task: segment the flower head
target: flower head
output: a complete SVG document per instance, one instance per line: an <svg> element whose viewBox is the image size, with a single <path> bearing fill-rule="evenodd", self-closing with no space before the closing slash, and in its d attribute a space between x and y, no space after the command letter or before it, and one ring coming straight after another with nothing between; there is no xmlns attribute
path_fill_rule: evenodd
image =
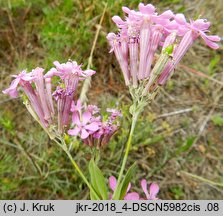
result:
<svg viewBox="0 0 223 216"><path fill-rule="evenodd" d="M74 112L75 109L81 109L78 101L76 105L72 103L75 92L77 88L78 82L94 74L96 72L92 70L82 70L80 65L79 65L74 61L70 61L61 64L57 61L54 62L55 67L51 68L45 75L44 73L44 69L38 67L34 69L29 73L24 70L17 75L13 75L14 79L11 83L10 87L3 91L4 94L8 94L13 98L18 96L18 87L20 86L23 92L27 96L27 100L24 103L29 111L32 115L44 128L50 136L50 126L54 126L55 129L55 124L58 123L58 127L57 132L62 134L70 122L71 118L71 110ZM78 126L81 130L82 137L86 137L86 133L84 129L91 130L85 117L86 114L84 114L84 120L80 119ZM54 76L60 77L60 81L57 86L53 88L52 84L52 80ZM55 116L55 108L53 98L56 100L57 106L57 119ZM82 121L83 125L79 125ZM54 91L52 94L52 89Z"/></svg>
<svg viewBox="0 0 223 216"><path fill-rule="evenodd" d="M113 50L117 59L125 79L125 84L136 89L142 89L141 96L145 96L156 90L159 86L164 84L188 50L199 36L201 36L209 47L216 50L219 46L216 42L220 41L220 37L208 34L209 30L210 24L207 20L203 19L192 20L188 23L183 13L174 14L170 9L160 14L156 13L156 9L153 5L140 3L138 11L132 10L126 7L122 7L122 9L126 15L125 21L118 16L114 16L112 19L119 29L119 34L111 33L107 34L107 38L112 48L110 52Z"/></svg>
<svg viewBox="0 0 223 216"><path fill-rule="evenodd" d="M72 117L72 124L73 128L68 130L68 134L72 136L78 136L82 139L85 144L91 147L96 147L98 148L103 146L107 144L111 138L118 129L118 123L116 122L117 118L121 116L121 112L117 110L113 109L107 109L107 112L110 114L107 120L103 121L103 117L104 116L100 115L100 110L97 106L93 105L89 105L85 108L82 106L80 101L78 100L76 104L73 101L72 104L71 111L73 112Z"/></svg>

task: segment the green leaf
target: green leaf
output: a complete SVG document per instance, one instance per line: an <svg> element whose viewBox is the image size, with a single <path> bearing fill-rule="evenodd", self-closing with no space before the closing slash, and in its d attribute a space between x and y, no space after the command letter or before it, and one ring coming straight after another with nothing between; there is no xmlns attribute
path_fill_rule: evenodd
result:
<svg viewBox="0 0 223 216"><path fill-rule="evenodd" d="M90 196L91 200L98 200L98 199L95 195L91 189L90 192Z"/></svg>
<svg viewBox="0 0 223 216"><path fill-rule="evenodd" d="M214 124L214 125L219 126L223 126L223 117L222 117L219 115L214 115L212 118L212 120Z"/></svg>
<svg viewBox="0 0 223 216"><path fill-rule="evenodd" d="M101 171L95 163L93 159L92 158L89 164L89 170L91 178L91 183L93 187L98 195L98 196L104 200L107 200L108 198L108 190L106 181ZM96 198L91 191L90 194L90 195L92 199L96 199Z"/></svg>
<svg viewBox="0 0 223 216"><path fill-rule="evenodd" d="M194 135L193 137L189 137L185 143L185 144L181 146L176 150L176 154L178 154L188 151L192 145L193 145L195 140L196 140L196 138Z"/></svg>
<svg viewBox="0 0 223 216"><path fill-rule="evenodd" d="M137 167L136 162L128 169L128 170L124 178L118 187L117 192L115 197L112 198L115 200L123 200L125 195L126 195L127 189L130 182L132 178L134 173L135 173L136 167Z"/></svg>
<svg viewBox="0 0 223 216"><path fill-rule="evenodd" d="M214 58L211 60L208 66L208 73L209 75L213 75L214 74L219 63L221 59L221 57L219 55L215 54Z"/></svg>

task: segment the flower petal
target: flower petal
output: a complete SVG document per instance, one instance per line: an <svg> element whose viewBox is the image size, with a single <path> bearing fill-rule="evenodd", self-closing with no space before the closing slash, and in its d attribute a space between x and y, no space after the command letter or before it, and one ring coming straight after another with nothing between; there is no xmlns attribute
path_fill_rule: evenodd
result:
<svg viewBox="0 0 223 216"><path fill-rule="evenodd" d="M98 123L97 122L93 122L85 126L85 129L95 132L96 131L99 129Z"/></svg>
<svg viewBox="0 0 223 216"><path fill-rule="evenodd" d="M169 19L173 17L174 15L172 11L170 10L168 10L159 15L160 18L165 19Z"/></svg>
<svg viewBox="0 0 223 216"><path fill-rule="evenodd" d="M81 132L81 139L86 139L89 135L89 133L84 129L82 129Z"/></svg>
<svg viewBox="0 0 223 216"><path fill-rule="evenodd" d="M150 198L152 200L156 199L156 197L159 192L159 188L158 184L154 183L153 182L150 186L149 190L150 189L149 199Z"/></svg>
<svg viewBox="0 0 223 216"><path fill-rule="evenodd" d="M156 8L151 4L143 5L145 4L141 3L139 5L139 10L141 13L148 14L153 14L155 12Z"/></svg>
<svg viewBox="0 0 223 216"><path fill-rule="evenodd" d="M131 12L131 10L127 7L123 6L122 8L123 12L126 12L124 13L130 14Z"/></svg>
<svg viewBox="0 0 223 216"><path fill-rule="evenodd" d="M211 36L207 36L205 33L201 32L200 33L201 37L203 38L206 44L207 45L211 48L214 49L218 49L219 47L219 45L218 44L213 42L209 39L210 37Z"/></svg>
<svg viewBox="0 0 223 216"><path fill-rule="evenodd" d="M134 192L130 193L128 193L124 198L124 200L139 200L140 198L138 193Z"/></svg>
<svg viewBox="0 0 223 216"><path fill-rule="evenodd" d="M82 116L82 120L83 124L85 124L89 121L92 116L90 112L87 111L83 113Z"/></svg>
<svg viewBox="0 0 223 216"><path fill-rule="evenodd" d="M144 178L141 182L141 186L147 198L148 200L150 196L147 188L147 183L145 179Z"/></svg>
<svg viewBox="0 0 223 216"><path fill-rule="evenodd" d="M114 191L116 187L117 181L115 177L114 176L110 176L109 179L109 184L110 188Z"/></svg>
<svg viewBox="0 0 223 216"><path fill-rule="evenodd" d="M68 130L68 134L72 136L77 136L79 133L80 132L80 128L78 127L76 127L73 129Z"/></svg>
<svg viewBox="0 0 223 216"><path fill-rule="evenodd" d="M125 25L125 23L120 17L116 15L117 16L113 16L112 19L115 24L119 26L120 25Z"/></svg>
<svg viewBox="0 0 223 216"><path fill-rule="evenodd" d="M184 14L180 13L176 14L174 18L176 22L182 25L185 25L187 22L185 17Z"/></svg>
<svg viewBox="0 0 223 216"><path fill-rule="evenodd" d="M89 70L85 70L84 73L87 77L89 77L95 74L96 72L93 70L87 69Z"/></svg>
<svg viewBox="0 0 223 216"><path fill-rule="evenodd" d="M63 69L61 63L60 65L59 61L54 61L53 63L56 67L58 70L62 70Z"/></svg>
<svg viewBox="0 0 223 216"><path fill-rule="evenodd" d="M81 124L80 123L79 113L78 112L74 112L72 116L72 122L77 125Z"/></svg>
<svg viewBox="0 0 223 216"><path fill-rule="evenodd" d="M82 106L81 100L79 99L78 98L76 106L78 109L79 110L81 110Z"/></svg>
<svg viewBox="0 0 223 216"><path fill-rule="evenodd" d="M210 22L206 22L206 20L204 19L198 19L194 21L193 24L194 27L202 31L207 30L210 26L211 23Z"/></svg>
<svg viewBox="0 0 223 216"><path fill-rule="evenodd" d="M18 97L18 91L16 89L12 89L8 88L9 89L6 89L2 91L4 95L5 94L8 94L11 98L15 98Z"/></svg>
<svg viewBox="0 0 223 216"><path fill-rule="evenodd" d="M58 76L59 74L59 73L56 68L51 68L44 76L44 78L50 78L54 76Z"/></svg>
<svg viewBox="0 0 223 216"><path fill-rule="evenodd" d="M213 41L217 42L221 40L221 38L219 36L215 35L206 35L206 38L212 41Z"/></svg>
<svg viewBox="0 0 223 216"><path fill-rule="evenodd" d="M21 79L17 78L15 79L11 82L10 87L2 91L5 95L6 94L10 95L10 97L14 98L18 97L18 94L17 87L20 81L20 80Z"/></svg>

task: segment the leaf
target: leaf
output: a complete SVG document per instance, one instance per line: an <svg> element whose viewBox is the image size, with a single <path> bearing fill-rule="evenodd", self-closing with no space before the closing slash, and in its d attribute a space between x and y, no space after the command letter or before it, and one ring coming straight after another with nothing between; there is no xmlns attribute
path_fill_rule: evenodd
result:
<svg viewBox="0 0 223 216"><path fill-rule="evenodd" d="M91 178L91 183L96 192L99 196L101 198L104 200L107 200L108 198L108 190L107 186L106 181L101 171L95 163L93 159L92 158L89 164L89 170ZM91 190L90 194L92 199L96 199Z"/></svg>
<svg viewBox="0 0 223 216"><path fill-rule="evenodd" d="M90 196L91 200L98 200L98 199L94 194L92 190L90 190Z"/></svg>
<svg viewBox="0 0 223 216"><path fill-rule="evenodd" d="M136 161L128 170L123 180L118 187L117 192L115 197L112 198L115 200L123 200L125 195L126 195L127 189L130 182L132 178L132 177L135 172L136 166L137 168Z"/></svg>
<svg viewBox="0 0 223 216"><path fill-rule="evenodd" d="M212 118L213 124L216 126L223 126L223 117L222 117L219 115L214 115Z"/></svg>
<svg viewBox="0 0 223 216"><path fill-rule="evenodd" d="M189 137L184 145L180 146L176 151L176 154L178 154L188 151L192 145L193 145L195 140L196 140L196 138L194 135L193 137Z"/></svg>
<svg viewBox="0 0 223 216"><path fill-rule="evenodd" d="M96 192L99 196L98 190L99 191L97 184L97 183L94 171L94 163L92 159L89 164L89 171L91 179L91 183L93 188ZM90 190L90 196L92 200L98 200L95 196L93 192Z"/></svg>
<svg viewBox="0 0 223 216"><path fill-rule="evenodd" d="M220 56L216 54L213 59L212 58L208 66L208 73L209 75L213 75L214 74L219 63L221 59L221 57Z"/></svg>

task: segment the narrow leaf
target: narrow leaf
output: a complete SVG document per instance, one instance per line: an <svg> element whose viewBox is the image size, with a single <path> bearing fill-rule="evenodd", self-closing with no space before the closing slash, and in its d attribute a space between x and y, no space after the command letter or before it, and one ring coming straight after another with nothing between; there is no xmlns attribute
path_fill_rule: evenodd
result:
<svg viewBox="0 0 223 216"><path fill-rule="evenodd" d="M93 187L99 196L100 197L104 200L107 200L108 198L108 190L106 182L106 180L103 175L101 171L95 163L93 159L92 159L89 164L89 169L91 177L91 182Z"/></svg>
<svg viewBox="0 0 223 216"><path fill-rule="evenodd" d="M130 182L134 173L135 173L136 165L136 163L134 163L128 170L124 178L120 184L121 185L118 185L117 191L115 196L112 198L115 200L123 200L125 195L126 195L127 189Z"/></svg>
<svg viewBox="0 0 223 216"><path fill-rule="evenodd" d="M91 189L90 191L90 196L91 200L98 200L98 199L94 194Z"/></svg>
<svg viewBox="0 0 223 216"><path fill-rule="evenodd" d="M99 189L98 189L95 176L94 171L94 165L92 161L92 159L89 164L89 171L91 180L91 184L95 191L98 195L99 197L99 192L98 194ZM93 192L91 190L90 193L91 200L98 200L95 196Z"/></svg>
<svg viewBox="0 0 223 216"><path fill-rule="evenodd" d="M120 199L123 200L125 195L126 195L127 189L130 182L135 172L137 166L136 163L136 161L128 170L122 182L121 186L120 195Z"/></svg>

